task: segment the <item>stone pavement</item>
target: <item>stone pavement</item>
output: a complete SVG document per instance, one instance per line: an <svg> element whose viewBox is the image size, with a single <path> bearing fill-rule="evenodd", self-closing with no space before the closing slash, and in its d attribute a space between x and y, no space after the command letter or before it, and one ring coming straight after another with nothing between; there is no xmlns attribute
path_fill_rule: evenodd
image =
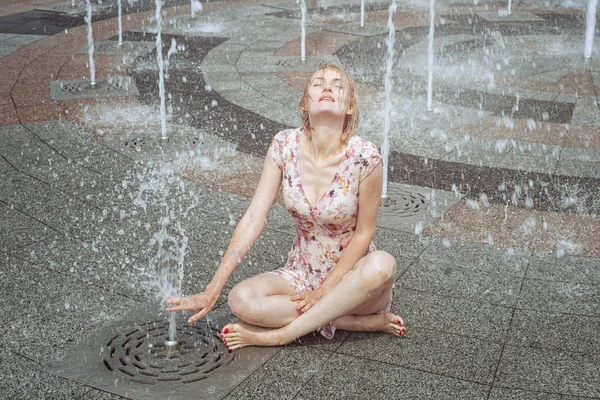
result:
<svg viewBox="0 0 600 400"><path fill-rule="evenodd" d="M361 136L381 144L388 3L367 1L366 27L360 28L360 3L347 0L308 3L306 62L300 63L300 11L295 2L209 1L194 20L183 1L166 2L162 33L164 56L175 40L166 78L169 141L161 141L153 1L124 2L124 48L117 47L116 0L97 5L93 22L96 76L111 84L130 78L131 90L114 97L69 98L71 81L89 78L86 29L81 9L66 13L63 2L4 2L0 14L0 302L0 398L148 399L159 398L355 399L374 398L443 399L557 399L600 398L600 114L600 45L595 43L592 60L582 60L586 2L561 4L514 1L511 15L504 14L505 2L448 0L439 2L436 15L433 110L426 107L428 11L425 2L400 2L393 20L396 28L389 192L396 204L381 209L375 243L396 257L398 268L394 312L404 317L408 331L400 340L383 334L337 332L331 342L311 334L284 348L245 349L229 354L212 336L230 317L225 296L238 281L281 265L293 238L292 220L280 203L274 204L265 232L230 280L214 312L202 323L189 328L178 315L178 335L184 344L181 358L160 355L166 328L158 287L169 287L156 272L166 264L183 269L182 292L197 293L207 284L257 183L265 150L276 131L298 124L297 105L306 76L325 60L343 64L357 80L361 114ZM47 11L58 4L62 12Z"/></svg>

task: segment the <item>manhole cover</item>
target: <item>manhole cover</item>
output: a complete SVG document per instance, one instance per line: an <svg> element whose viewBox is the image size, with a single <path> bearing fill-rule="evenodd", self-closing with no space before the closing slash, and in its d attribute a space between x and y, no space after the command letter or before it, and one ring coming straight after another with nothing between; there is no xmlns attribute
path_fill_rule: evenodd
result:
<svg viewBox="0 0 600 400"><path fill-rule="evenodd" d="M168 336L169 324L167 315L158 315L144 307L130 312L129 318L105 327L85 338L68 350L66 355L46 366L49 371L68 379L84 383L92 387L132 399L154 400L198 398L216 400L224 397L260 367L281 348L274 347L266 348L248 347L230 353L218 336L223 326L235 319L226 309L210 312L210 319L204 319L190 326L182 318L176 329L177 347L169 349L164 346Z"/></svg>
<svg viewBox="0 0 600 400"><path fill-rule="evenodd" d="M64 100L84 98L113 97L137 96L139 93L132 77L125 76L123 77L114 77L107 79L100 79L96 81L96 87L92 89L90 80L76 80L54 81L50 81L50 95L52 100Z"/></svg>
<svg viewBox="0 0 600 400"><path fill-rule="evenodd" d="M104 345L101 351L103 355L103 365L110 371L119 371L123 377L137 383L152 385L162 382L172 382L184 384L194 383L208 378L209 374L233 361L234 357L222 343L217 333L205 325L183 326L177 326L177 336L178 348L174 351L167 351L165 344L169 334L169 324L165 321L156 321L147 323L129 331L117 334Z"/></svg>
<svg viewBox="0 0 600 400"><path fill-rule="evenodd" d="M144 150L149 150L162 149L166 146L171 145L183 146L190 149L194 148L204 142L199 136L182 136L172 132L168 132L169 142L164 142L160 136L152 137L144 136L146 137L134 137L125 139L123 143L127 148L132 149L138 152Z"/></svg>
<svg viewBox="0 0 600 400"><path fill-rule="evenodd" d="M391 214L398 217L410 217L420 212L427 207L427 200L425 196L417 192L410 192L397 189L395 190L389 190L387 204L384 203L380 208L380 213L387 214Z"/></svg>
<svg viewBox="0 0 600 400"><path fill-rule="evenodd" d="M306 60L302 61L299 56L266 56L266 64L271 66L278 72L311 72L320 67L325 63L341 64L337 56L308 56Z"/></svg>
<svg viewBox="0 0 600 400"><path fill-rule="evenodd" d="M120 47L117 40L108 40L94 43L94 55L113 55L130 54L135 57L147 54L151 52L156 48L156 44L151 42L131 41L124 41ZM86 47L79 50L78 54L88 54L90 48Z"/></svg>

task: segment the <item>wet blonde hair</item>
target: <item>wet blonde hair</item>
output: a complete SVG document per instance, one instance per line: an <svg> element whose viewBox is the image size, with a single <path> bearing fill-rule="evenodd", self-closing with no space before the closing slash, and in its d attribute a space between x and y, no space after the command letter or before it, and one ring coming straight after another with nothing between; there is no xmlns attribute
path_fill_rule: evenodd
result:
<svg viewBox="0 0 600 400"><path fill-rule="evenodd" d="M310 75L304 88L303 94L298 106L300 111L302 124L305 134L310 141L312 137L312 128L310 124L310 116L308 110L308 104L309 96L308 91L315 75L319 72L323 72L330 70L337 72L340 76L342 84L349 96L349 101L348 108L353 111L350 115L346 115L343 127L342 139L342 143L346 144L350 138L356 133L359 123L359 112L358 108L354 82L350 75L344 69L337 65L329 63L324 63L321 67Z"/></svg>

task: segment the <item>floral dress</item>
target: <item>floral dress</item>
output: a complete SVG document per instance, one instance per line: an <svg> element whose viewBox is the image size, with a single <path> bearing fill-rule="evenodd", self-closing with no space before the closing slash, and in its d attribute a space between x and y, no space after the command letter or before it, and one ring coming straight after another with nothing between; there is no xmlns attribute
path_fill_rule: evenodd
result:
<svg viewBox="0 0 600 400"><path fill-rule="evenodd" d="M282 189L284 204L296 222L296 236L286 264L275 272L291 283L297 292L316 290L328 276L339 260L350 241L356 228L358 212L358 199L359 185L382 160L378 149L371 143L357 136L352 136L347 145L345 156L325 193L314 203L310 204L303 190L298 161L298 151L302 130L298 128L279 132L275 137L272 144L272 158L282 171ZM325 337L330 340L335 332L335 324L331 323L318 331ZM366 254L376 250L372 241Z"/></svg>

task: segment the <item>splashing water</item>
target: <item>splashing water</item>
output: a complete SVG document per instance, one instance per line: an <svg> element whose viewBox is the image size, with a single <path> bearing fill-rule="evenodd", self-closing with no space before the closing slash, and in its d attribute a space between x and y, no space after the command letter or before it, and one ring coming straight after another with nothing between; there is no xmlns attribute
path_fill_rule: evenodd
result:
<svg viewBox="0 0 600 400"><path fill-rule="evenodd" d="M301 0L300 2L301 14L301 61L306 61L305 40L306 42L306 30L305 26L306 22L306 14L307 10L305 0Z"/></svg>
<svg viewBox="0 0 600 400"><path fill-rule="evenodd" d="M164 62L162 54L162 44L161 35L162 15L161 17L162 0L156 0L156 11L155 16L157 24L156 49L157 49L157 60L159 68L159 88L160 104L161 126L161 139L168 139L167 133L166 120L165 94L164 79Z"/></svg>
<svg viewBox="0 0 600 400"><path fill-rule="evenodd" d="M203 7L200 1L196 0L191 0L191 17L195 19L196 13L199 13L203 11Z"/></svg>
<svg viewBox="0 0 600 400"><path fill-rule="evenodd" d="M87 8L87 15L85 18L87 25L88 31L87 29L88 35L87 34L88 42L88 48L89 46L88 52L89 56L90 76L91 86L95 87L96 83L95 78L95 68L93 55L94 51L94 45L92 29L92 6L90 0L86 0Z"/></svg>
<svg viewBox="0 0 600 400"><path fill-rule="evenodd" d="M385 94L384 122L383 135L383 142L381 147L384 164L383 167L383 180L382 197L387 196L388 169L389 147L389 134L391 123L392 102L391 97L393 85L392 84L392 71L394 55L394 50L395 28L393 22L393 15L395 14L397 7L395 0L393 0L388 11L388 21L387 25L389 30L388 36L386 41L387 45L386 72L384 80Z"/></svg>

